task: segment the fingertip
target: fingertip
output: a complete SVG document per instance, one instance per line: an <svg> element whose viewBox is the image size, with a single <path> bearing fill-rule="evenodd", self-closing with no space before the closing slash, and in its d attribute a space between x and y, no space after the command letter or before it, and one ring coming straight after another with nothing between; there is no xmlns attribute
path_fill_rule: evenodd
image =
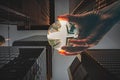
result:
<svg viewBox="0 0 120 80"><path fill-rule="evenodd" d="M61 50L58 51L58 53L65 56L66 55L66 51L61 49Z"/></svg>
<svg viewBox="0 0 120 80"><path fill-rule="evenodd" d="M60 52L58 53L64 56L74 56L80 54L80 52L68 52L64 51L66 52Z"/></svg>
<svg viewBox="0 0 120 80"><path fill-rule="evenodd" d="M56 17L58 18L57 19L60 21L69 21L68 16L69 15L60 15Z"/></svg>

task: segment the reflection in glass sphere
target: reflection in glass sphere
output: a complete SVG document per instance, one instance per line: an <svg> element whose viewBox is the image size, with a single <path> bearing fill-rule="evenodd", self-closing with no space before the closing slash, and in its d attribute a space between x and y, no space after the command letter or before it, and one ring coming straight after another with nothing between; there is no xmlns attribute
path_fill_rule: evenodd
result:
<svg viewBox="0 0 120 80"><path fill-rule="evenodd" d="M65 45L70 46L72 45L69 43L69 39L77 38L78 36L78 29L77 29L75 24L65 21L59 21L61 22L58 21L54 23L49 27L48 34L47 35L49 44L53 47L58 50L61 50L62 45L63 46L67 46Z"/></svg>

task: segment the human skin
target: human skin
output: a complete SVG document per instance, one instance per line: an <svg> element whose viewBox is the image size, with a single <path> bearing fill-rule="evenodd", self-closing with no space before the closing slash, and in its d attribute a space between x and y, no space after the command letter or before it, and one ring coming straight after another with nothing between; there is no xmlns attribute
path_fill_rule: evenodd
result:
<svg viewBox="0 0 120 80"><path fill-rule="evenodd" d="M99 42L110 29L120 20L120 0L118 1L117 1L109 6L104 8L104 9L97 11L93 11L83 14L76 15L72 15L66 14L68 15L62 15L58 16L58 20L63 20L76 24L76 27L80 30L78 30L79 32L78 37L77 39L73 39L69 40L70 44L72 44L72 46L63 46L61 49L63 50L58 52L63 55L75 55L79 54L85 50L86 50L91 47L97 45Z"/></svg>

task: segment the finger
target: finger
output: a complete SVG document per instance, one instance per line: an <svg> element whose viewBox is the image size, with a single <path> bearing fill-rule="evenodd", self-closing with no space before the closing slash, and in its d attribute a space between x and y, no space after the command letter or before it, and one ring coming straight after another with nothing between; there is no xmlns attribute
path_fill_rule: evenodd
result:
<svg viewBox="0 0 120 80"><path fill-rule="evenodd" d="M82 46L80 47L85 46L89 46L87 44L87 40L85 39L72 39L68 41L70 42L69 43L73 45L74 46Z"/></svg>
<svg viewBox="0 0 120 80"><path fill-rule="evenodd" d="M74 46L76 47L70 46L63 46L61 49L65 50L67 52L79 52L84 50L88 48L88 45L87 47L85 46L81 46L83 47L79 46Z"/></svg>
<svg viewBox="0 0 120 80"><path fill-rule="evenodd" d="M65 56L74 56L79 54L81 53L77 53L73 52L75 53L67 52L64 54L58 53Z"/></svg>
<svg viewBox="0 0 120 80"><path fill-rule="evenodd" d="M64 50L59 50L59 54L66 56L72 56L82 53L80 52L67 52Z"/></svg>
<svg viewBox="0 0 120 80"><path fill-rule="evenodd" d="M60 21L63 20L65 21L69 21L68 16L69 15L61 15L56 18Z"/></svg>
<svg viewBox="0 0 120 80"><path fill-rule="evenodd" d="M90 47L89 44L85 43L83 44L72 44L73 47Z"/></svg>
<svg viewBox="0 0 120 80"><path fill-rule="evenodd" d="M81 42L79 43L83 42L86 42L88 40L86 39L70 39L69 42L74 43L79 42L77 43Z"/></svg>

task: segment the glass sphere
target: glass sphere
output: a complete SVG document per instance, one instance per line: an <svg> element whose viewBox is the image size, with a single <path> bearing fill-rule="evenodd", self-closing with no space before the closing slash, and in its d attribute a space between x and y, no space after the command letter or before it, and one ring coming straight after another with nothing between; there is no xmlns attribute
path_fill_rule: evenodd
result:
<svg viewBox="0 0 120 80"><path fill-rule="evenodd" d="M54 48L58 50L61 50L61 47L64 46L71 46L70 42L69 44L69 39L73 39L78 37L78 30L75 24L65 21L57 21L54 23L49 27L47 36L49 44Z"/></svg>

